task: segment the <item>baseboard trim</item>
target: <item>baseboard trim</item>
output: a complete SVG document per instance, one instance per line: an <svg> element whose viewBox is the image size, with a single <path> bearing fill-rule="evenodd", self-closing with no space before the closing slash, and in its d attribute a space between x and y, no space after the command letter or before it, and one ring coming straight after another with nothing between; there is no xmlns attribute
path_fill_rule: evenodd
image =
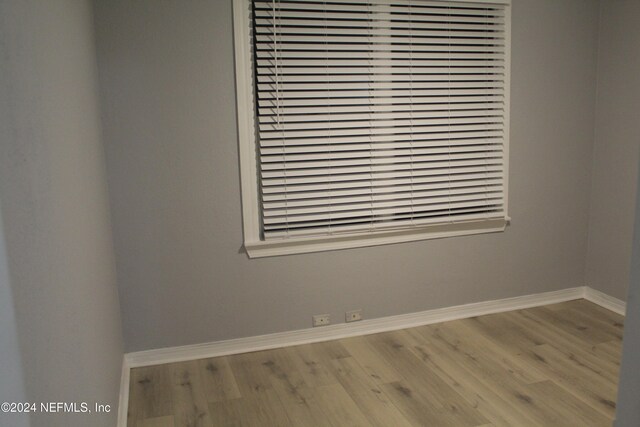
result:
<svg viewBox="0 0 640 427"><path fill-rule="evenodd" d="M398 315L352 323L337 324L324 327L299 330L207 343L158 349L129 353L125 355L126 362L131 368L249 352L311 343L383 332L460 319L551 304L582 298L586 295L584 287L576 287L567 289L536 294L430 310L414 313Z"/></svg>
<svg viewBox="0 0 640 427"><path fill-rule="evenodd" d="M584 289L584 299L594 303L616 313L624 316L626 312L626 303L623 301L608 295L602 292L592 288L585 286Z"/></svg>
<svg viewBox="0 0 640 427"><path fill-rule="evenodd" d="M128 409L129 395L130 373L130 367L127 361L127 355L125 354L123 358L122 365L120 388L119 401L117 420L117 427L127 427Z"/></svg>
<svg viewBox="0 0 640 427"><path fill-rule="evenodd" d="M118 427L126 427L129 396L130 369L138 367L250 352L371 334L454 320L563 302L583 298L621 315L625 315L626 303L587 286L583 286L556 291L456 306L362 321L356 323L340 324L319 328L314 328L207 343L135 352L125 354L123 360L118 416Z"/></svg>

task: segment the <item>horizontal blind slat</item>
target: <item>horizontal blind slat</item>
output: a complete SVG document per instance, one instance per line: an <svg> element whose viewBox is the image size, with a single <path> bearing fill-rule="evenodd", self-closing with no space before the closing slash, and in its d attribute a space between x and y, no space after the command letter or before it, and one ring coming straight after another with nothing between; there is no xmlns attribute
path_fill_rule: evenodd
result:
<svg viewBox="0 0 640 427"><path fill-rule="evenodd" d="M325 31L321 37L311 35L291 34L284 34L260 33L256 35L257 46L263 49L266 42L273 47L274 42L278 42L278 46L319 45L328 45L334 48L341 48L344 43L356 43L360 46L375 42L376 46L390 46L394 47L412 45L487 45L504 46L505 41L502 36L487 32L456 32L456 37L449 31L436 37L433 33L413 32L409 36L405 32L397 33L395 37L393 33L373 36L369 33L351 34L327 34Z"/></svg>
<svg viewBox="0 0 640 427"><path fill-rule="evenodd" d="M421 190L413 187L405 188L403 192L396 191L389 193L383 193L336 195L334 192L324 197L306 198L300 198L296 199L290 198L263 201L265 210L294 208L299 207L325 207L329 205L341 205L357 203L370 203L373 207L373 202L388 201L395 201L407 203L419 202L421 200L440 196L457 195L463 194L466 195L473 194L478 195L482 198L486 198L491 194L500 193L504 188L499 184L482 183L484 184L471 187L442 187L435 189Z"/></svg>
<svg viewBox="0 0 640 427"><path fill-rule="evenodd" d="M418 68L425 69L429 67L441 67L445 66L456 67L491 67L496 68L505 66L504 59L499 57L495 58L487 58L481 55L476 57L467 58L455 57L449 58L445 56L422 58L366 58L356 58L352 57L342 58L331 58L330 62L327 58L299 57L286 58L280 56L276 59L275 54L271 57L255 59L259 67L274 67L276 61L283 70L289 67L323 67L326 69L333 67L386 67L394 66L399 72L404 69L406 73L408 68Z"/></svg>
<svg viewBox="0 0 640 427"><path fill-rule="evenodd" d="M409 81L415 78L419 81L442 80L469 80L475 78L497 76L504 77L504 67L422 67L414 66L403 69L399 67L327 67L320 69L316 67L278 67L277 74L274 66L265 66L260 68L257 77L259 82L275 82L278 75L277 82L316 81Z"/></svg>
<svg viewBox="0 0 640 427"><path fill-rule="evenodd" d="M362 59L381 60L385 59L390 60L411 60L416 62L418 67L420 60L432 60L436 59L447 60L454 55L458 61L467 60L480 60L485 61L489 59L500 59L505 55L495 48L495 52L451 51L451 47L444 47L441 49L432 49L435 51L419 51L379 50L356 50L352 51L332 50L326 51L302 50L298 51L290 50L279 50L275 52L256 50L256 58L266 60L293 59L297 60L304 59L315 59L343 61Z"/></svg>
<svg viewBox="0 0 640 427"><path fill-rule="evenodd" d="M283 228L268 227L264 234L271 239L278 239L294 237L309 237L327 235L335 235L400 229L409 227L418 229L422 226L441 223L446 224L456 221L472 221L504 218L505 214L501 207L492 210L488 209L481 213L476 209L456 209L453 214L443 218L441 214L437 213L418 215L394 215L393 221L380 219L371 222L363 219L343 220L338 224L327 221L308 222L301 228L292 227L283 232Z"/></svg>
<svg viewBox="0 0 640 427"><path fill-rule="evenodd" d="M438 153L431 153L423 154L406 152L401 155L359 157L312 160L308 159L300 160L291 160L286 158L278 162L264 162L262 165L262 171L285 171L303 169L316 169L335 168L365 165L369 166L386 165L401 165L406 168L406 162L417 167L423 163L431 165L444 161L453 161L473 159L487 159L500 157L502 149L487 149L485 150L477 150L466 152Z"/></svg>
<svg viewBox="0 0 640 427"><path fill-rule="evenodd" d="M379 171L341 174L337 173L330 175L303 176L299 177L291 176L285 178L282 176L262 179L263 188L265 187L274 186L278 188L289 186L294 186L300 184L323 183L360 182L368 180L372 182L383 181L399 178L409 177L417 182L426 177L436 177L439 179L447 178L450 176L466 176L466 174L470 174L482 172L498 172L502 173L504 170L502 164L496 163L497 164L475 165L467 165L449 168L409 170Z"/></svg>
<svg viewBox="0 0 640 427"><path fill-rule="evenodd" d="M471 175L463 179L433 180L429 182L421 183L411 179L402 181L397 180L392 184L373 186L366 182L354 183L334 183L326 185L318 185L314 188L310 185L305 185L293 188L286 188L275 189L262 195L263 202L291 201L315 199L328 199L349 196L395 195L421 191L483 187L491 185L503 185L501 174L487 173ZM338 184L345 184L343 187Z"/></svg>
<svg viewBox="0 0 640 427"><path fill-rule="evenodd" d="M424 7L435 7L439 8L446 7L453 10L462 9L475 9L490 10L494 9L503 10L503 7L499 4L505 2L497 1L489 4L470 1L464 2L456 0L452 2L444 3L440 0L419 0ZM388 6L391 4L389 0L305 0L276 0L281 4L337 4L346 3L360 5L369 5ZM417 0L394 0L393 4L400 5L406 5L415 4ZM273 5L273 0L254 0L255 5Z"/></svg>
<svg viewBox="0 0 640 427"><path fill-rule="evenodd" d="M277 33L278 36L285 36L309 34L317 34L323 37L343 36L389 37L394 36L400 38L408 37L406 29L402 28L391 27L388 25L382 28L360 27L294 26L280 26ZM455 37L505 39L506 35L503 27L499 28L494 25L489 31L486 26L478 26L481 28L469 28L455 29L445 26L432 27L426 26L417 27L411 26L411 34L415 36L434 37L444 37L457 38ZM274 36L272 25L271 28L267 25L256 26L254 30L257 35L263 35Z"/></svg>
<svg viewBox="0 0 640 427"><path fill-rule="evenodd" d="M493 22L488 25L479 21L437 22L414 22L400 21L388 22L373 20L333 20L329 22L322 19L311 20L309 19L297 19L289 18L285 20L276 19L275 24L280 26L305 28L310 27L318 27L325 28L329 26L339 31L343 29L356 28L366 28L374 34L385 34L385 29L402 29L416 31L423 29L433 30L438 29L456 31L469 31L471 30L493 32L505 32L505 25L500 22ZM274 26L274 18L257 17L255 20L257 27L263 27L267 29Z"/></svg>
<svg viewBox="0 0 640 427"><path fill-rule="evenodd" d="M424 129L418 128L413 131L406 127L383 129L378 132L372 132L366 133L354 130L331 129L315 132L311 135L303 131L289 132L291 134L285 138L274 133L266 135L260 143L260 147L274 147L286 145L327 145L327 139L330 138L332 144L351 143L369 143L394 141L398 142L407 140L414 141L421 141L462 138L502 136L503 126L488 124L470 125L459 124L457 125L425 126Z"/></svg>
<svg viewBox="0 0 640 427"><path fill-rule="evenodd" d="M293 131L306 130L311 129L315 131L329 127L333 130L345 128L365 128L370 129L371 133L381 133L383 129L396 129L400 127L411 127L416 128L424 126L450 125L469 124L476 124L480 123L485 124L502 123L503 119L503 115L489 112L483 112L484 114L477 113L460 117L445 118L441 117L414 118L406 117L403 119L387 120L383 119L361 120L340 120L329 117L321 121L310 120L291 123L283 122L273 124L265 123L259 125L260 130L266 138L274 132L277 138L282 138L282 132L291 133L292 136L299 136ZM490 129L488 126L483 129ZM415 130L416 133L420 131Z"/></svg>
<svg viewBox="0 0 640 427"><path fill-rule="evenodd" d="M485 13L470 14L437 13L441 10L412 8L413 13L409 16L406 10L378 8L356 8L349 10L338 11L327 8L307 9L303 11L274 7L270 8L255 8L255 15L257 19L275 20L277 25L287 25L290 21L297 22L302 18L306 21L318 20L324 22L329 26L335 22L363 22L371 25L375 23L383 23L392 26L397 23L409 21L416 25L427 23L436 23L443 22L455 25L462 23L480 23L485 26L504 23L504 15Z"/></svg>
<svg viewBox="0 0 640 427"><path fill-rule="evenodd" d="M486 93L497 93L489 90L504 86L504 81L498 78L494 78L468 81L453 80L449 81L422 81L418 80L410 81L353 82L284 82L276 81L268 83L258 83L258 89L260 98L270 98L274 96L275 86L279 86L279 90L284 93L291 92L290 97L299 97L316 96L308 94L318 91L324 92L325 98L333 98L337 92L341 96L358 96L357 90L381 92L381 95L398 93L398 95L406 94L412 95L405 90L412 89L415 94L428 94L436 89L442 89L461 91L468 88L473 89L486 89ZM328 96L327 91L330 91L332 96ZM263 91L268 96L261 96ZM425 89L430 92L423 91Z"/></svg>
<svg viewBox="0 0 640 427"><path fill-rule="evenodd" d="M406 96L399 96L395 97L391 96L368 96L337 98L333 98L329 99L325 98L285 98L281 99L277 102L273 99L257 99L258 108L278 108L285 112L290 107L321 107L330 108L334 106L363 106L370 105L373 112L381 108L389 108L396 105L399 109L404 104L408 104L420 106L431 104L456 103L473 103L493 101L504 103L504 98L503 94L490 95L482 93L450 96L442 95L433 95L433 90L430 95L418 96L414 94L410 97Z"/></svg>
<svg viewBox="0 0 640 427"><path fill-rule="evenodd" d="M486 99L477 99L473 101L451 103L447 102L440 102L404 104L366 104L303 106L265 106L260 109L259 121L263 122L272 121L279 118L284 122L297 120L301 117L315 117L322 114L332 116L340 120L340 115L367 114L367 117L385 114L401 114L401 117L406 117L408 113L416 116L421 113L432 114L444 114L453 110L474 110L478 109L489 110L498 109L504 111L503 97L493 96Z"/></svg>
<svg viewBox="0 0 640 427"><path fill-rule="evenodd" d="M465 153L502 151L502 145L500 141L493 144L488 143L456 146L414 147L410 142L407 148L398 148L394 147L387 149L379 149L373 150L371 146L363 145L360 150L338 151L326 151L326 145L322 151L318 150L314 152L302 153L295 153L279 152L275 151L270 154L266 154L261 150L262 159L265 164L275 163L296 162L304 162L312 160L323 160L327 161L349 159L353 160L368 159L374 159L378 158L382 159L403 158L418 156L438 155L453 153Z"/></svg>
<svg viewBox="0 0 640 427"><path fill-rule="evenodd" d="M287 197L296 198L311 198L335 192L346 192L352 194L375 193L379 192L404 191L408 188L435 188L473 185L477 183L492 182L503 179L502 170L491 171L487 170L459 174L422 176L391 177L386 179L372 179L331 181L312 183L308 182L295 184L289 183L288 188L281 184L263 187L263 200L279 200Z"/></svg>
<svg viewBox="0 0 640 427"><path fill-rule="evenodd" d="M275 126L279 129L283 126L288 129L303 128L310 128L326 122L338 123L345 123L345 128L351 122L374 121L407 120L407 116L416 120L423 119L465 118L474 117L504 117L504 110L499 105L483 104L465 108L461 107L455 110L443 109L430 111L412 110L408 115L406 111L400 112L372 112L364 110L359 111L345 110L349 113L336 112L332 113L295 114L281 115L274 114L259 116L259 121L260 130ZM477 108L482 105L486 108Z"/></svg>
<svg viewBox="0 0 640 427"><path fill-rule="evenodd" d="M268 162L271 156L303 155L318 156L318 153L329 158L340 158L344 152L346 156L352 156L356 153L360 154L364 151L369 152L371 157L375 157L380 152L396 153L400 156L408 150L431 152L454 152L460 150L470 149L480 146L504 144L503 138L497 137L489 138L435 139L422 141L413 140L409 133L409 139L404 141L398 140L387 142L372 142L335 144L331 146L331 150L328 154L326 142L313 145L284 146L262 147L258 150L264 161Z"/></svg>
<svg viewBox="0 0 640 427"><path fill-rule="evenodd" d="M326 206L324 210L318 210L298 208L279 210L267 210L264 214L264 224L273 224L285 222L291 223L308 221L329 218L350 218L356 216L392 215L396 214L441 211L457 208L480 207L489 204L496 204L501 198L498 193L496 198L486 197L476 198L472 196L451 196L422 201L412 204L390 203L380 204L372 209L368 204L355 204L351 207L334 205Z"/></svg>
<svg viewBox="0 0 640 427"><path fill-rule="evenodd" d="M488 71L476 73L465 73L451 74L441 73L437 74L429 73L420 74L415 68L413 73L395 74L358 74L354 73L346 74L329 75L325 74L302 74L258 75L258 81L262 88L269 90L272 85L277 84L281 85L285 89L294 89L296 85L304 85L303 89L315 84L325 84L339 83L352 85L355 84L367 84L370 89L375 84L385 83L387 85L406 84L413 83L412 87L417 87L421 84L429 83L454 82L470 82L489 81L504 82L504 75ZM329 87L323 86L323 89L329 89Z"/></svg>
<svg viewBox="0 0 640 427"><path fill-rule="evenodd" d="M440 132L416 134L417 133L395 134L388 134L361 136L350 136L340 137L336 136L331 138L332 146L344 144L363 143L377 144L378 143L405 142L409 141L415 143L427 143L431 141L438 141L439 144L443 139L459 140L464 140L478 138L503 137L503 129L495 131L461 131L456 133L446 132ZM306 138L297 138L287 139L287 146L297 146L322 145L327 146L327 141L326 137ZM263 140L260 144L261 147L283 147L282 140L274 140Z"/></svg>
<svg viewBox="0 0 640 427"><path fill-rule="evenodd" d="M427 99L437 96L475 96L479 98L490 95L495 95L504 96L504 88L500 87L478 88L454 87L449 89L445 88L441 89L373 89L351 90L336 90L331 92L324 90L310 90L303 93L296 91L288 91L284 90L279 94L280 102L284 102L301 99L308 100L313 99L316 104L321 103L324 99L329 104L340 101L343 98L347 98L346 103L353 102L353 98L368 98L372 100L379 98L387 99L397 97L396 101L405 98L410 102L414 100L419 101L422 97ZM276 98L276 94L272 92L258 92L258 102L270 101Z"/></svg>
<svg viewBox="0 0 640 427"><path fill-rule="evenodd" d="M374 164L363 166L350 166L320 167L311 169L269 170L261 170L260 175L264 178L282 178L326 175L331 176L343 174L371 173L392 171L396 172L403 171L444 170L457 167L470 166L478 166L497 165L502 163L501 156L491 157L483 157L476 159L455 159L444 161L405 163L381 164Z"/></svg>
<svg viewBox="0 0 640 427"><path fill-rule="evenodd" d="M292 1L278 0L275 5L275 9L307 10L330 11L347 11L379 8L382 6L387 10L399 12L407 12L409 7L418 14L421 11L428 11L428 13L438 13L448 15L479 15L484 16L488 14L495 16L504 16L504 10L490 5L474 6L470 4L464 5L462 4L457 7L444 7L443 3L437 3L424 1L396 0L392 4L388 1L350 1L346 3L342 3L333 1L328 2L324 1ZM267 0L265 1L255 1L256 9L261 10L273 11L274 7L273 0Z"/></svg>
<svg viewBox="0 0 640 427"><path fill-rule="evenodd" d="M402 58L407 56L408 52L412 52L411 57L422 58L425 53L440 53L445 52L452 56L460 54L483 52L490 54L504 52L504 46L499 44L465 44L449 43L445 40L440 43L423 43L413 38L414 44L407 41L400 43L386 44L379 42L367 44L362 44L347 43L346 39L339 43L331 43L318 41L317 43L284 43L280 41L260 42L256 44L260 58L299 57L302 51L314 51L313 55L325 58L342 57L345 52L357 52L358 57L395 57ZM275 46L278 50L274 51Z"/></svg>

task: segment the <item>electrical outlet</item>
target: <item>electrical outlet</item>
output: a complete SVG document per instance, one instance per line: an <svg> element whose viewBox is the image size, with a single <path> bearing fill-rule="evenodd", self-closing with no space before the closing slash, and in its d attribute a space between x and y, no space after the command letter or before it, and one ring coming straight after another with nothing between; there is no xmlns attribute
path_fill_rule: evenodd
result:
<svg viewBox="0 0 640 427"><path fill-rule="evenodd" d="M330 315L328 314L324 314L320 315L314 315L313 318L313 325L314 327L321 326L325 326L330 324Z"/></svg>
<svg viewBox="0 0 640 427"><path fill-rule="evenodd" d="M362 311L363 310L359 309L358 310L348 311L345 314L346 323L347 322L353 322L362 320Z"/></svg>

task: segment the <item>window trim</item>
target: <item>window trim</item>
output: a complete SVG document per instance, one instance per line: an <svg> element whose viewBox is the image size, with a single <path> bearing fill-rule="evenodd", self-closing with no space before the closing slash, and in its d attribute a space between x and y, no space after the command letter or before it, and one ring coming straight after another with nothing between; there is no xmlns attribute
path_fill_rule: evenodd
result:
<svg viewBox="0 0 640 427"><path fill-rule="evenodd" d="M250 0L233 0L233 17L235 64L236 104L239 157L244 248L250 258L256 258L354 248L467 235L502 232L510 222L508 212L510 120L511 42L511 0L434 0L449 3L497 4L505 6L505 86L504 143L503 149L504 161L504 218L475 221L458 221L447 223L441 223L412 228L387 229L370 232L338 233L326 236L300 237L269 241L262 240L259 220L260 214L257 165L257 149L253 71L251 59L250 28Z"/></svg>

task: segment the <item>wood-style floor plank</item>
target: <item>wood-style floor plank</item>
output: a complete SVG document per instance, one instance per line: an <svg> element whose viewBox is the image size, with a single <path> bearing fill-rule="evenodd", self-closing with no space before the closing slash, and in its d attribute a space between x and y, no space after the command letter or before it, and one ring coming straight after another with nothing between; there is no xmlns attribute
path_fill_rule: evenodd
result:
<svg viewBox="0 0 640 427"><path fill-rule="evenodd" d="M558 421L551 425L573 426L577 427L588 426L611 426L611 419L607 417L600 412L576 397L571 393L567 393L559 386L552 381L548 380L533 384L528 385L528 392L532 398L537 400L553 414L553 418Z"/></svg>
<svg viewBox="0 0 640 427"><path fill-rule="evenodd" d="M246 398L241 398L224 401L216 401L209 404L209 410L214 426L248 426L252 427L271 426L281 426L283 427L294 426L287 415L281 402L274 392L263 392L265 393L255 394Z"/></svg>
<svg viewBox="0 0 640 427"><path fill-rule="evenodd" d="M206 400L209 402L226 401L242 397L226 357L219 357L217 358L202 359L197 361L198 369L201 373L201 378L204 390Z"/></svg>
<svg viewBox="0 0 640 427"><path fill-rule="evenodd" d="M416 401L428 411L430 416L435 416L434 425L478 426L488 422L478 410L474 408L443 380L432 371L412 352L405 331L396 331L387 333L368 336L374 348L384 356L388 363L394 365L399 371L403 378L399 387L395 387L394 396L404 398L400 401L410 403L412 407L417 408Z"/></svg>
<svg viewBox="0 0 640 427"><path fill-rule="evenodd" d="M342 340L343 345L346 349L358 362L370 378L377 384L385 384L399 381L401 376L394 367L386 362L369 344L366 337L355 337Z"/></svg>
<svg viewBox="0 0 640 427"><path fill-rule="evenodd" d="M501 426L531 425L532 421L505 399L499 395L494 385L483 381L477 373L466 369L448 356L448 351L443 351L430 345L423 340L416 329L406 331L416 340L413 350L431 369L454 389L494 425Z"/></svg>
<svg viewBox="0 0 640 427"><path fill-rule="evenodd" d="M128 414L128 422L130 426L136 426L137 421L141 420L169 415L173 413L171 386L171 371L167 369L166 365L144 367L133 370L130 377L130 398Z"/></svg>
<svg viewBox="0 0 640 427"><path fill-rule="evenodd" d="M459 367L474 375L486 386L492 390L503 400L507 402L514 412L524 416L527 420L526 425L548 425L548 419L542 407L530 398L526 383L522 381L511 371L501 368L494 360L483 355L472 345L468 343L445 328L445 324L421 328L422 335L428 347L435 349L453 361Z"/></svg>
<svg viewBox="0 0 640 427"><path fill-rule="evenodd" d="M318 354L310 344L286 348L285 350L290 356L295 366L303 377L306 384L311 387L316 387L336 384L337 380L332 374L328 368L327 364L330 363L330 359L322 354Z"/></svg>
<svg viewBox="0 0 640 427"><path fill-rule="evenodd" d="M247 397L267 391L273 388L267 371L264 370L263 362L260 358L260 351L253 353L239 354L229 358L230 365L240 392L242 397Z"/></svg>
<svg viewBox="0 0 640 427"><path fill-rule="evenodd" d="M532 363L540 365L548 369L549 375L557 384L612 419L615 414L615 401L617 391L615 385L607 382L589 369L579 365L573 361L569 361L559 352L549 345L542 345L533 349L527 355Z"/></svg>
<svg viewBox="0 0 640 427"><path fill-rule="evenodd" d="M371 376L369 376L353 357L347 358L335 359L331 364L332 371L339 382L344 389L353 400L360 410L368 420L369 425L382 427L393 426L402 427L411 425L381 389Z"/></svg>
<svg viewBox="0 0 640 427"><path fill-rule="evenodd" d="M371 425L362 412L345 389L339 384L333 385L321 386L315 389L315 393L319 404L323 411L325 421L328 421L331 426L359 426L363 427Z"/></svg>
<svg viewBox="0 0 640 427"><path fill-rule="evenodd" d="M261 363L267 374L275 392L282 403L293 424L297 426L331 426L317 398L317 389L311 388L306 384L302 375L296 368L292 362L289 354L283 349L256 353L256 357L260 359Z"/></svg>
<svg viewBox="0 0 640 427"><path fill-rule="evenodd" d="M526 311L549 320L556 326L564 330L570 334L580 338L584 341L593 344L613 339L606 331L601 328L594 328L588 323L584 322L584 319L580 319L574 316L567 315L566 311L562 310L556 311L551 311L544 307L535 307Z"/></svg>
<svg viewBox="0 0 640 427"><path fill-rule="evenodd" d="M579 359L575 363L585 363L594 367L593 369L606 371L605 375L612 380L617 382L617 375L620 367L614 363L608 358L597 357L592 351L593 345L584 342L556 326L545 323L544 319L536 316L523 311L523 312L510 315L509 320L516 324L528 329L536 333L540 340L560 351L566 354L566 357Z"/></svg>
<svg viewBox="0 0 640 427"><path fill-rule="evenodd" d="M602 343L591 346L591 353L596 357L600 359L607 360L619 368L621 361L622 349L621 342L615 341L611 341Z"/></svg>
<svg viewBox="0 0 640 427"><path fill-rule="evenodd" d="M174 420L174 416L163 416L161 417L147 418L143 420L137 421L137 427L175 427Z"/></svg>
<svg viewBox="0 0 640 427"><path fill-rule="evenodd" d="M174 422L177 426L192 427L214 427L210 415L204 387L203 386L198 361L189 361L180 363L170 364L167 368L171 370L173 380L172 385L173 407Z"/></svg>
<svg viewBox="0 0 640 427"><path fill-rule="evenodd" d="M610 426L613 420L622 347L623 317L585 300L577 300L558 304L484 316L372 335L264 351L133 369L131 375L128 427L293 426L437 426Z"/></svg>

